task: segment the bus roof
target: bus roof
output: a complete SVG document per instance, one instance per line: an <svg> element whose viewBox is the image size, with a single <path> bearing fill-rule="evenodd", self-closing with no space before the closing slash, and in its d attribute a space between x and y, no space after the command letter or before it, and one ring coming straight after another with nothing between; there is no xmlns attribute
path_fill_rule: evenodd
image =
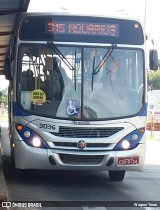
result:
<svg viewBox="0 0 160 210"><path fill-rule="evenodd" d="M53 11L55 12L27 12L21 13L22 15L22 17L31 16L47 16L51 15L55 16L53 15L60 16L72 16L87 17L94 17L109 18L118 19L127 20L131 20L139 22L142 26L143 25L141 21L141 20L135 18L124 16L108 15L104 16L106 15L100 15L96 14L95 16L94 12L92 15L92 13L88 14L82 13L75 13L67 11L57 11L59 12Z"/></svg>

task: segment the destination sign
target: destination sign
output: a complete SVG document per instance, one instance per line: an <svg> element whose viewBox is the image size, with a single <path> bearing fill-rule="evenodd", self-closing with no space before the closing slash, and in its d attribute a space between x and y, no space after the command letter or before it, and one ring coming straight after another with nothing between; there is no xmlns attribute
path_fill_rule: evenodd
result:
<svg viewBox="0 0 160 210"><path fill-rule="evenodd" d="M118 24L108 23L100 23L82 22L78 22L74 21L74 22L63 20L65 21L47 21L46 24L46 33L53 34L58 34L83 35L93 35L107 36L118 37L119 35L119 26Z"/></svg>

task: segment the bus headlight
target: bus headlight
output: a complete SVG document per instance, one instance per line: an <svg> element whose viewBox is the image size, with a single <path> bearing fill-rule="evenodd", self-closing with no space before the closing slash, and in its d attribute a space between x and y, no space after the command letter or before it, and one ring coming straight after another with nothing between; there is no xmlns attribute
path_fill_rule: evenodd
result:
<svg viewBox="0 0 160 210"><path fill-rule="evenodd" d="M128 150L133 149L138 146L139 143L142 138L143 134L144 136L145 128L139 128L141 129L137 129L132 132L119 141L116 145L113 150L116 151Z"/></svg>
<svg viewBox="0 0 160 210"><path fill-rule="evenodd" d="M45 149L49 148L48 144L38 135L32 130L26 126L16 123L16 126L15 126L18 133L24 142L28 145L32 147L40 148Z"/></svg>
<svg viewBox="0 0 160 210"><path fill-rule="evenodd" d="M130 142L127 140L123 140L122 143L122 148L125 149L129 149L130 145Z"/></svg>
<svg viewBox="0 0 160 210"><path fill-rule="evenodd" d="M133 134L132 136L132 140L136 140L135 141L138 139L138 135L137 134Z"/></svg>
<svg viewBox="0 0 160 210"><path fill-rule="evenodd" d="M40 147L41 146L41 142L40 138L36 137L35 136L32 140L32 143L34 147Z"/></svg>
<svg viewBox="0 0 160 210"><path fill-rule="evenodd" d="M31 133L29 131L25 131L24 134L25 137L28 138L30 137Z"/></svg>

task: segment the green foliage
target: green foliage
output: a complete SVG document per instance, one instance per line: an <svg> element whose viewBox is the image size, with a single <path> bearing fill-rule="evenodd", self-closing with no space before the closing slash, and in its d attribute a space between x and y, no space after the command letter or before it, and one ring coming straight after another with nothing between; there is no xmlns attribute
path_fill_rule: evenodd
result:
<svg viewBox="0 0 160 210"><path fill-rule="evenodd" d="M160 70L156 70L158 71L149 71L148 74L148 83L149 89L154 89L152 90L160 89Z"/></svg>
<svg viewBox="0 0 160 210"><path fill-rule="evenodd" d="M8 90L6 89L2 90L4 91L0 91L0 104L4 104L6 106L8 103Z"/></svg>

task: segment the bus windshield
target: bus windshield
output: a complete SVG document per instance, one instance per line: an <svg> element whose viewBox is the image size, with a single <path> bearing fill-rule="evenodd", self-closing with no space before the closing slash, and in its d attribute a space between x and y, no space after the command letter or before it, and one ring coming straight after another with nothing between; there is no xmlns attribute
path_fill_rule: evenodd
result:
<svg viewBox="0 0 160 210"><path fill-rule="evenodd" d="M112 46L99 46L57 45L54 49L46 44L21 44L19 47L19 64L20 70L18 80L18 100L22 108L35 115L52 118L56 118L88 120L95 120L128 117L137 114L141 109L143 104L144 86L144 59L143 50L139 48L130 48L115 46L111 53L108 53Z"/></svg>

